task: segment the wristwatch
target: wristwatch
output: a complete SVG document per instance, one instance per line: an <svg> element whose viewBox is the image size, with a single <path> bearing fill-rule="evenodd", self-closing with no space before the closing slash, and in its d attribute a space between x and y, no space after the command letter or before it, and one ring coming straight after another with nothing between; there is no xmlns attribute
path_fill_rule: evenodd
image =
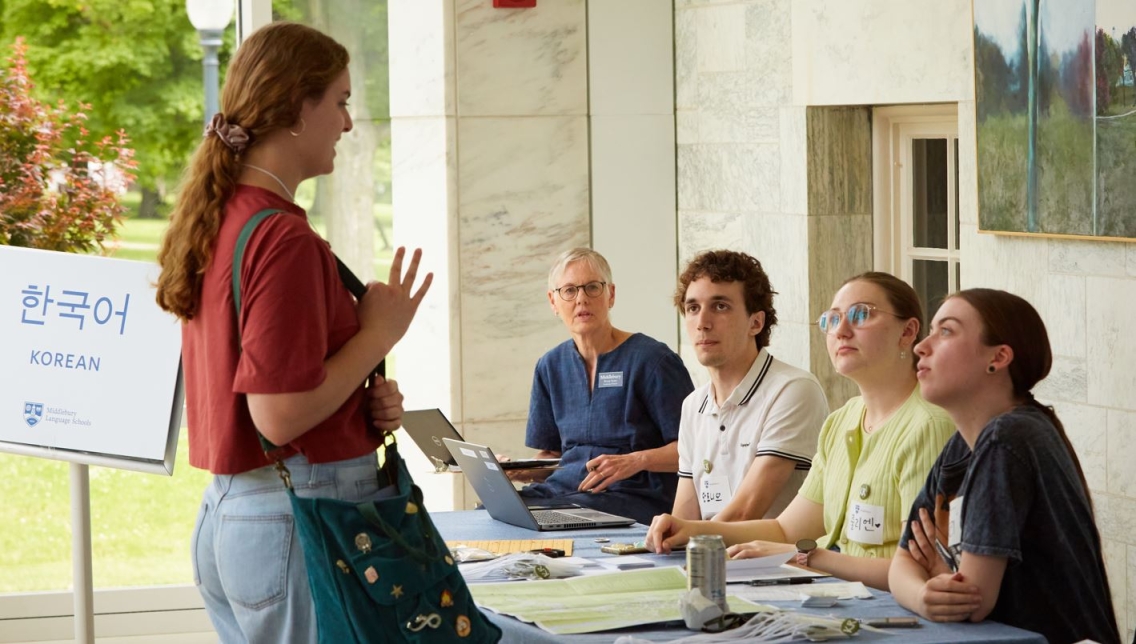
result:
<svg viewBox="0 0 1136 644"><path fill-rule="evenodd" d="M799 565L807 567L809 556L817 547L815 539L805 538L797 541L795 545L797 552L795 562Z"/></svg>

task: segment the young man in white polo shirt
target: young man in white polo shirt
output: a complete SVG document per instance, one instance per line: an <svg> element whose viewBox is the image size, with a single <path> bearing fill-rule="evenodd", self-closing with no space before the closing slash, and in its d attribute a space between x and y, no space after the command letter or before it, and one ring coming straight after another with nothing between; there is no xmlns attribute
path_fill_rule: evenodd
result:
<svg viewBox="0 0 1136 644"><path fill-rule="evenodd" d="M708 369L711 381L692 392L683 403L679 432L679 484L672 514L680 518L736 521L776 517L795 496L808 471L816 449L820 429L829 412L827 400L814 375L776 360L767 350L770 333L777 320L770 282L757 259L743 253L720 250L706 252L693 259L680 277L674 301L683 314L689 339L700 363Z"/></svg>

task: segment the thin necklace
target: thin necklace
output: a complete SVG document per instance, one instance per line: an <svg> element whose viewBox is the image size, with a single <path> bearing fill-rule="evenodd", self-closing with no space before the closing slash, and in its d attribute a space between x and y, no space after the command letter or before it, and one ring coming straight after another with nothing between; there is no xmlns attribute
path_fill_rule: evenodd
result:
<svg viewBox="0 0 1136 644"><path fill-rule="evenodd" d="M293 194L279 177L270 171L255 165L244 163L243 166L252 169L262 172L275 180L285 192L288 196L290 201L295 202L295 198Z"/></svg>

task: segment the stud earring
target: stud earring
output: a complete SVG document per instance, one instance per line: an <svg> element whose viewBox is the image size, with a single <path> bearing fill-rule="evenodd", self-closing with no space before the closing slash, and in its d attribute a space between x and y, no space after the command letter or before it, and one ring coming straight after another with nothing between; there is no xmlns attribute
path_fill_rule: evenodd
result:
<svg viewBox="0 0 1136 644"><path fill-rule="evenodd" d="M299 137L306 129L306 123L304 119L300 118L301 125L301 129L298 133L289 129L289 133L294 137Z"/></svg>
<svg viewBox="0 0 1136 644"><path fill-rule="evenodd" d="M995 373L997 369L996 369L995 365L991 364L986 368L987 373L991 374Z"/></svg>
<svg viewBox="0 0 1136 644"><path fill-rule="evenodd" d="M900 354L899 355L900 360L904 360L907 358L907 354L905 350L901 350Z"/></svg>

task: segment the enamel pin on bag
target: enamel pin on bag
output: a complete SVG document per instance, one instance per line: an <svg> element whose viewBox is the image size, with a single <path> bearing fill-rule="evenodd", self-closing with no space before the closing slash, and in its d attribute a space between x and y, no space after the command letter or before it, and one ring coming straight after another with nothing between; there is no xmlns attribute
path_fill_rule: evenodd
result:
<svg viewBox="0 0 1136 644"><path fill-rule="evenodd" d="M414 484L392 434L385 437L383 462L378 471L379 492L375 500L359 503L326 498L299 498L292 488L289 471L278 457L281 450L258 433L262 445L287 487L309 577L321 644L365 644L385 642L498 642L502 632L477 609L459 569L425 509L420 489ZM257 213L241 231L234 255L232 286L238 318L240 311L240 268L246 244L253 230L264 218L282 211L266 210ZM359 298L366 287L337 259L341 280ZM376 372L381 375L384 365L380 364Z"/></svg>

